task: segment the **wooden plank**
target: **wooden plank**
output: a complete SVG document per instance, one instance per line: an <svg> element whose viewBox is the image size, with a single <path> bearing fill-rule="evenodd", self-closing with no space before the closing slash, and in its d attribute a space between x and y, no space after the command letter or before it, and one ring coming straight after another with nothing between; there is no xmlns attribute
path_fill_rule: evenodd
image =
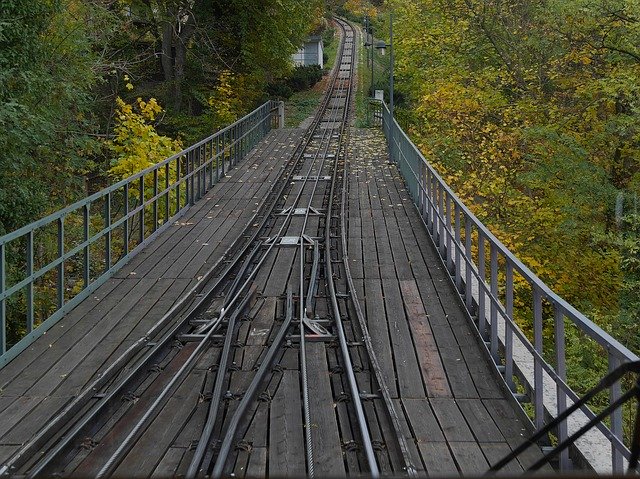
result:
<svg viewBox="0 0 640 479"><path fill-rule="evenodd" d="M421 375L408 324L404 311L403 303L398 284L393 279L382 280L389 332L394 358L396 374L400 396L410 398L425 397L424 385L420 379Z"/></svg>
<svg viewBox="0 0 640 479"><path fill-rule="evenodd" d="M367 324L373 347L379 362L384 380L390 391L393 398L398 396L391 344L387 323L387 319L384 307L384 298L382 292L382 285L379 279L365 279L365 293L364 297L365 305L364 311L366 315Z"/></svg>
<svg viewBox="0 0 640 479"><path fill-rule="evenodd" d="M432 409L428 399L403 399L402 403L410 424L415 438L419 443L428 442L444 442L445 439L440 426Z"/></svg>
<svg viewBox="0 0 640 479"><path fill-rule="evenodd" d="M455 460L460 470L463 475L469 475L480 476L488 470L489 465L477 442L449 442L449 446L453 454Z"/></svg>
<svg viewBox="0 0 640 479"><path fill-rule="evenodd" d="M455 400L443 398L432 398L430 402L440 425L444 435L448 442L469 442L476 441L474 437L457 405Z"/></svg>
<svg viewBox="0 0 640 479"><path fill-rule="evenodd" d="M251 454L247 468L246 473L246 477L255 478L262 477L266 477L267 469L267 456L268 456L266 447L254 447Z"/></svg>
<svg viewBox="0 0 640 479"><path fill-rule="evenodd" d="M306 474L305 462L301 460L305 453L303 430L303 423L301 413L300 388L297 371L284 371L281 382L271 404L271 409L269 429L269 476L278 477L302 476Z"/></svg>
<svg viewBox="0 0 640 479"><path fill-rule="evenodd" d="M400 281L400 286L416 350L422 372L422 376L425 382L428 395L434 397L452 397L452 395L441 360L437 345L430 327L428 319L414 279L409 281Z"/></svg>
<svg viewBox="0 0 640 479"><path fill-rule="evenodd" d="M443 442L422 442L417 444L422 458L425 465L425 470L430 477L437 477L454 475L458 475L459 472L447 443Z"/></svg>
<svg viewBox="0 0 640 479"><path fill-rule="evenodd" d="M193 371L182 383L142 436L136 443L132 450L123 460L114 472L114 477L122 477L136 470L136 475L147 476L154 470L164 456L198 404L199 395L204 379L204 374L200 371Z"/></svg>
<svg viewBox="0 0 640 479"><path fill-rule="evenodd" d="M151 474L151 477L158 478L174 477L175 476L181 461L185 453L185 448L171 447L164 456Z"/></svg>
<svg viewBox="0 0 640 479"><path fill-rule="evenodd" d="M523 422L514 408L518 406L512 405L507 399L484 399L483 402L488 412L494 419L497 425L509 446L514 449L532 435L532 430L531 426ZM542 451L536 446L530 447L517 458L520 464L526 469L542 457ZM545 473L552 471L551 466L546 466L540 470Z"/></svg>
<svg viewBox="0 0 640 479"><path fill-rule="evenodd" d="M497 442L495 443L481 443L479 444L490 466L497 463L499 461L504 457L511 453L511 449L507 443L503 442ZM523 473L523 468L517 460L514 460L501 469L497 474L519 475Z"/></svg>
<svg viewBox="0 0 640 479"><path fill-rule="evenodd" d="M342 476L346 473L343 461L336 461L337 457L342 457L342 449L338 429L337 421L333 405L334 401L331 388L324 343L311 343L306 344L307 356L307 366L309 373L309 399L315 472L319 477Z"/></svg>
<svg viewBox="0 0 640 479"><path fill-rule="evenodd" d="M246 344L249 345L265 345L274 322L276 311L277 297L266 297L263 302L264 303L255 316L251 321L251 325Z"/></svg>
<svg viewBox="0 0 640 479"><path fill-rule="evenodd" d="M495 423L493 417L486 409L481 400L469 399L458 399L457 402L459 408L470 427L474 435L480 443L497 442L505 442L504 437Z"/></svg>

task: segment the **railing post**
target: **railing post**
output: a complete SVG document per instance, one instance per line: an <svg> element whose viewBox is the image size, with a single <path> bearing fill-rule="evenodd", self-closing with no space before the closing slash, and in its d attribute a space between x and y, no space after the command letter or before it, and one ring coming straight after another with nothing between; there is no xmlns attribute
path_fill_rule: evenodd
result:
<svg viewBox="0 0 640 479"><path fill-rule="evenodd" d="M622 406L612 412L610 417L611 421L611 433L622 442L623 438ZM621 452L612 441L612 474L622 474L624 471L624 458ZM619 399L622 393L621 390L621 383L618 379L610 388L610 404ZM612 372L618 368L621 364L620 360L609 350L608 361L608 368L609 372Z"/></svg>
<svg viewBox="0 0 640 479"><path fill-rule="evenodd" d="M196 200L195 177L195 167L194 154L193 149L187 153L187 161L188 167L187 171L189 176L188 180L189 188L188 190L189 194L188 193L189 198L188 199L189 205L194 205Z"/></svg>
<svg viewBox="0 0 640 479"><path fill-rule="evenodd" d="M460 293L462 292L462 285L461 270L462 266L461 249L461 214L459 205L454 205L455 227L455 283L457 291Z"/></svg>
<svg viewBox="0 0 640 479"><path fill-rule="evenodd" d="M83 238L86 245L84 249L83 268L83 273L84 289L88 287L90 282L90 245L88 244L90 236L90 204L88 203L83 206Z"/></svg>
<svg viewBox="0 0 640 479"><path fill-rule="evenodd" d="M60 259L64 256L64 217L61 217L58 221L58 246L57 250L58 254L58 257L61 261L57 268L57 299L58 309L61 309L64 305L64 290L65 286L64 277L64 261Z"/></svg>
<svg viewBox="0 0 640 479"><path fill-rule="evenodd" d="M478 328L481 335L484 340L487 340L486 315L485 303L486 301L486 275L485 240L482 232L478 228L478 271L479 275L478 280L478 309L477 313L478 321Z"/></svg>
<svg viewBox="0 0 640 479"><path fill-rule="evenodd" d="M157 230L159 218L158 213L158 201L159 201L157 197L159 188L158 187L158 170L155 168L153 178L154 183L153 190L153 223L152 232L155 232Z"/></svg>
<svg viewBox="0 0 640 479"><path fill-rule="evenodd" d="M225 177L225 165L226 145L226 140L227 132L224 132L222 135L221 159L221 177Z"/></svg>
<svg viewBox="0 0 640 479"><path fill-rule="evenodd" d="M505 332L505 379L507 384L511 391L515 392L516 388L513 379L514 374L513 367L513 333L511 321L513 320L514 300L514 282L513 265L507 258L505 285L506 305Z"/></svg>
<svg viewBox="0 0 640 479"><path fill-rule="evenodd" d="M27 315L26 328L28 334L33 330L34 324L34 281L31 279L26 289L26 299ZM26 264L26 272L28 277L32 276L34 272L34 233L32 229L27 235Z"/></svg>
<svg viewBox="0 0 640 479"><path fill-rule="evenodd" d="M141 175L139 182L139 186L140 192L139 190L140 204L140 219L139 240L139 244L143 244L145 237L145 209L144 202L145 204L144 183L144 175Z"/></svg>
<svg viewBox="0 0 640 479"><path fill-rule="evenodd" d="M473 234L472 223L469 217L465 215L465 257L469 259L469 261L465 263L465 305L470 314L472 314L473 305L472 272L472 232Z"/></svg>
<svg viewBox="0 0 640 479"><path fill-rule="evenodd" d="M7 330L6 317L6 301L4 298L0 298L0 354L4 354L6 351L6 334ZM4 294L6 287L6 247L3 242L0 246L0 295Z"/></svg>
<svg viewBox="0 0 640 479"><path fill-rule="evenodd" d="M169 162L165 164L165 210L164 221L165 225L169 220L170 216L170 191L169 187L170 183L170 166Z"/></svg>
<svg viewBox="0 0 640 479"><path fill-rule="evenodd" d="M564 315L557 305L554 305L554 327L556 362L556 371L560 379L566 383L566 365ZM558 383L556 387L557 405L557 416L561 415L567 408L567 397L565 391ZM559 464L561 473L570 469L569 451L566 449L560 453L560 459ZM568 433L567 420L560 422L557 429L558 442L561 443L567 439Z"/></svg>
<svg viewBox="0 0 640 479"><path fill-rule="evenodd" d="M110 203L111 196L110 192L105 195L104 216L104 223L106 231L105 238L105 265L104 272L108 272L111 267L111 201Z"/></svg>
<svg viewBox="0 0 640 479"><path fill-rule="evenodd" d="M183 157L181 156L176 159L176 186L175 191L176 189L176 209L175 213L177 214L180 210L180 199L181 191L180 193L181 187L180 189L181 181L181 162Z"/></svg>
<svg viewBox="0 0 640 479"><path fill-rule="evenodd" d="M543 373L541 359L536 355L534 358L534 413L535 429L541 429L544 425L543 383ZM541 293L537 286L532 285L533 293L534 349L541 357L543 353L543 329L542 306L542 298Z"/></svg>
<svg viewBox="0 0 640 479"><path fill-rule="evenodd" d="M437 182L438 202L438 212L436 216L438 219L438 232L439 248L441 257L445 259L445 221L444 194L444 190L443 185L439 182Z"/></svg>
<svg viewBox="0 0 640 479"><path fill-rule="evenodd" d="M209 184L208 189L212 189L214 182L214 175L213 171L215 159L214 154L214 140L211 140L208 142L209 148L208 147L209 152L207 157L207 161L209 165Z"/></svg>
<svg viewBox="0 0 640 479"><path fill-rule="evenodd" d="M451 203L451 198L445 188L443 188L443 191L446 196L446 199L445 203L446 207L445 211L446 217L446 223L445 227L446 231L446 262L448 273L451 274L453 267L452 237L453 230L451 216L452 218Z"/></svg>
<svg viewBox="0 0 640 479"><path fill-rule="evenodd" d="M491 276L490 283L490 289L492 297L490 304L490 352L496 364L499 364L498 345L497 305L498 295L498 255L497 246L491 241L490 250L490 272Z"/></svg>

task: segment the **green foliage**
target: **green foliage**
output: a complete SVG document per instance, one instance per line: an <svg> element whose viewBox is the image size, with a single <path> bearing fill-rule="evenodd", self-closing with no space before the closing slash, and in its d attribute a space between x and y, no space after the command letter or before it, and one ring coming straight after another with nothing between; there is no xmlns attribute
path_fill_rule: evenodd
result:
<svg viewBox="0 0 640 479"><path fill-rule="evenodd" d="M267 85L266 90L270 96L280 98L288 98L294 93L310 89L323 77L323 71L319 65L310 65L306 66L296 66L289 76L282 80Z"/></svg>
<svg viewBox="0 0 640 479"><path fill-rule="evenodd" d="M404 2L389 2L396 10L397 85L408 101L402 114L409 118L415 140L479 217L550 286L582 310L604 319L617 312L623 280L620 248L596 239L613 227L613 207L618 190L637 191L639 174L640 106L637 1L555 1L542 3L447 0L415 0Z"/></svg>
<svg viewBox="0 0 640 479"><path fill-rule="evenodd" d="M88 161L98 146L91 138L92 125L88 108L90 104L89 92L97 79L92 68L95 58L91 50L92 36L89 31L92 25L109 21L101 8L90 8L79 0L62 0L55 2L43 0L18 0L3 3L0 21L0 149L3 153L0 162L0 232L15 229L42 214L53 201L67 201L83 190L73 172L89 167Z"/></svg>

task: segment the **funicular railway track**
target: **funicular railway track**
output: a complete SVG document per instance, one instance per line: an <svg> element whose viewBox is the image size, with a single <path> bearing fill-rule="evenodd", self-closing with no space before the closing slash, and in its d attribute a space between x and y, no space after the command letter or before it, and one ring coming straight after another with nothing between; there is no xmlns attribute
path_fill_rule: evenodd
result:
<svg viewBox="0 0 640 479"><path fill-rule="evenodd" d="M317 475L384 474L415 474L400 421L377 362L350 276L346 252L345 197L346 193L345 150L355 76L357 33L349 23L336 20L343 34L339 55L326 95L304 137L282 176L264 200L246 231L205 277L209 280L168 314L6 463L5 472L29 476L151 476L182 475L189 477Z"/></svg>

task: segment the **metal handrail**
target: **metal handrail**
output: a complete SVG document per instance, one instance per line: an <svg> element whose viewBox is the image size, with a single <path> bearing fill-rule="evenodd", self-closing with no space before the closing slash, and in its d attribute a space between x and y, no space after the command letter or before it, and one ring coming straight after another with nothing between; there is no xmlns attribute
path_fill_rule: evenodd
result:
<svg viewBox="0 0 640 479"><path fill-rule="evenodd" d="M571 322L580 331L607 351L609 372L617 369L622 363L639 361L637 356L553 291L525 265L469 210L426 159L390 114L386 104L371 100L370 109L375 124L381 125L387 139L390 155L399 167L414 202L446 268L460 294L469 313L477 318L477 327L499 371L503 373L507 385L515 392L515 377L531 392L534 408L534 424L539 430L544 425L546 416L564 413L570 403L578 401L580 397L568 386L565 349L565 319ZM599 421L597 428L611 446L609 472L623 473L625 458L629 458L629 451L623 443L622 410L617 410L611 414L611 428ZM514 321L515 274L519 275L529 287L533 324L533 344ZM543 351L543 324L550 319L554 325L554 366L545 359ZM561 442L568 437L568 429L578 429L580 424L564 422L558 429L557 436ZM599 452L581 450L578 446L578 453L588 462L607 455ZM618 381L610 387L610 404L621 398L621 386ZM583 423L597 416L586 405L582 405ZM560 461L561 470L569 467L568 453L563 451ZM526 352L525 362L520 355L518 362L514 359L514 348L519 353ZM555 387L555 391L545 390L545 381ZM545 314L544 303L551 307L552 314ZM591 464L596 470L603 467Z"/></svg>
<svg viewBox="0 0 640 479"><path fill-rule="evenodd" d="M144 246L185 213L192 204L199 199L251 150L275 125L281 123L282 102L268 101L240 119L202 140L150 167L32 223L0 237L0 369L58 321L62 316L99 287ZM48 274L55 274L56 300L55 309L36 318L37 303L34 290L37 281L45 279ZM47 228L56 229L57 251L54 258L36 268L36 251L40 248L44 250L47 244ZM66 286L70 275L64 267L72 261L82 262L82 274L76 274L75 281L81 281L80 291L70 291ZM27 264L12 283L8 286L9 261L8 254L11 249L13 262ZM81 215L81 226L76 226L76 236L82 236L69 246L67 219ZM24 328L25 333L8 345L8 322L22 319L23 323L11 326ZM96 266L92 248L96 246L104 241L103 255ZM102 206L101 214L92 214L92 206ZM36 242L38 233L46 236L42 241ZM119 244L114 240L118 234L122 235ZM99 231L91 232L97 222Z"/></svg>
<svg viewBox="0 0 640 479"><path fill-rule="evenodd" d="M585 405L598 394L609 388L629 373L635 374L634 386L616 401L599 414L593 418L579 430L559 444L532 465L528 467L527 471L534 471L540 469L543 465L547 464L563 451L567 449L573 442L604 419L611 411L622 407L625 402L636 399L636 414L632 442L632 448L627 472L636 471L638 467L638 461L640 453L640 362L632 362L624 364L606 376L593 388L566 410L522 443L511 452L490 467L488 474L499 471L531 447L537 445L537 441L543 439L554 430L573 413Z"/></svg>

